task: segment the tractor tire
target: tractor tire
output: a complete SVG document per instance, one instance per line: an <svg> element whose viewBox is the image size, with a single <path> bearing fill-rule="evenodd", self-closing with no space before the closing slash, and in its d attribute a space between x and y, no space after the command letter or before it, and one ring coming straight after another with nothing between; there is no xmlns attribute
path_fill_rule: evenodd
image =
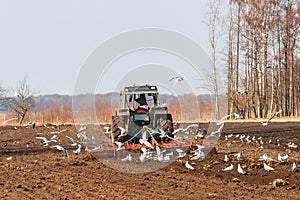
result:
<svg viewBox="0 0 300 200"><path fill-rule="evenodd" d="M174 129L173 126L173 122L170 120L166 120L165 124L161 127L161 130L166 131L169 136L173 133Z"/></svg>
<svg viewBox="0 0 300 200"><path fill-rule="evenodd" d="M112 138L116 138L121 132L122 131L118 128L119 126L120 120L118 116L112 116L112 123L111 127L112 133Z"/></svg>

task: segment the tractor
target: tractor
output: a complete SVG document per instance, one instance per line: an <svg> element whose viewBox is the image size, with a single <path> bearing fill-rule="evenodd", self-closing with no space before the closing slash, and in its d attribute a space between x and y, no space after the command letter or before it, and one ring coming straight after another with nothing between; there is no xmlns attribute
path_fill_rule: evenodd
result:
<svg viewBox="0 0 300 200"><path fill-rule="evenodd" d="M111 133L109 137L112 144L116 141L124 143L135 144L139 144L141 140L139 139L146 137L149 141L153 140L158 143L171 140L174 136L172 134L173 130L174 132L172 115L168 112L168 108L160 103L158 96L158 91L157 86L144 84L146 85L135 85L126 87L121 91L120 96L119 108L112 117ZM150 133L145 135L145 131L146 132Z"/></svg>

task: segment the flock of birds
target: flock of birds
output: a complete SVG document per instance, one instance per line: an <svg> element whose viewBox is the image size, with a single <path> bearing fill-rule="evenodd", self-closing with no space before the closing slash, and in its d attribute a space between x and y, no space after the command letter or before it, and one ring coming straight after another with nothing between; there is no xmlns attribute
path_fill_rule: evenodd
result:
<svg viewBox="0 0 300 200"><path fill-rule="evenodd" d="M50 143L57 143L60 138L59 135L60 134L67 131L67 129L62 130L49 132L53 135L50 139L48 139L45 137L38 136L35 138L42 141L43 146L49 146ZM77 146L77 149L72 152L77 155L78 154L81 152L82 145L80 144L83 142L79 142L77 141L73 138L67 135L65 137L71 142L70 146L72 147ZM82 126L78 131L77 133L78 139L81 139L81 141L87 140L88 137L87 136L85 131L86 127L87 126ZM54 148L55 148L58 150L62 151L66 157L69 157L69 154L66 148L60 145L54 145L49 147ZM45 127L47 127L46 124Z"/></svg>
<svg viewBox="0 0 300 200"><path fill-rule="evenodd" d="M140 153L137 160L141 162L145 162L153 160L166 163L177 159L186 157L187 155L186 147L176 148L166 148L162 149L157 145L154 147L148 140L145 133L139 142L145 146L140 149ZM225 135L225 141L233 139L244 143L258 145L259 148L263 149L266 143L275 145L279 147L281 146L279 139L272 141L272 139L264 140L261 136L259 137L242 134L229 134ZM173 132L175 140L184 139L190 139L205 138L207 132L198 129L198 124L192 124L184 128L178 128ZM77 149L72 152L78 155L81 151L81 144L96 139L93 137L88 137L86 132L87 130L87 125L82 125L77 131L77 137L81 142L76 141L75 139L67 135L65 137L71 142L70 146L74 147L77 146ZM49 144L58 143L59 139L60 139L59 134L67 131L65 128L64 130L49 132L53 136L49 138L38 136L35 139L41 140L44 147L49 146ZM204 159L206 155L203 150L208 146L196 145L196 149L189 152L193 154L189 159L191 161ZM224 125L224 120L232 116L236 119L241 119L242 116L234 113L224 117L216 123L217 127L210 134L220 133ZM264 161L263 166L266 171L273 171L276 170L265 162L269 161L275 161L265 153L257 159L260 161ZM66 157L70 157L66 148L60 145L53 145L49 147L62 151ZM130 162L134 159L132 154L128 153L125 157L120 159L122 162ZM282 111L278 111L272 115L270 119L261 123L264 127L275 117ZM288 160L289 156L287 155L281 156L279 153L277 158L278 162L284 162ZM124 143L115 141L117 147L116 152L124 149ZM235 168L232 163L228 166L220 170L224 172L231 171ZM237 165L237 172L240 174L246 174L245 170L242 168L240 162ZM293 149L297 149L299 145L289 142L286 146ZM194 168L187 159L185 163L186 169L194 170ZM237 161L241 160L242 153L233 154ZM295 162L294 161L290 170L294 172L298 170ZM121 136L126 135L125 128L119 127L121 131ZM229 157L225 153L224 162L229 163ZM111 133L110 127L104 127L106 133ZM31 122L27 125L35 129L35 124ZM101 148L98 144L93 150L99 149ZM163 131L159 130L158 132L164 137ZM12 160L10 156L7 160ZM93 143L97 144L97 140ZM88 150L87 146L84 150Z"/></svg>

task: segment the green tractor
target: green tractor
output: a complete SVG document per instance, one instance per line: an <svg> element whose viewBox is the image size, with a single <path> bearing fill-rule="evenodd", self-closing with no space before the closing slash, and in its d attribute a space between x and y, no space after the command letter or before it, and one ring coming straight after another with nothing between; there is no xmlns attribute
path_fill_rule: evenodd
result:
<svg viewBox="0 0 300 200"><path fill-rule="evenodd" d="M157 86L149 85L135 85L126 87L121 91L120 96L120 101L119 108L112 117L111 133L109 137L112 144L116 141L124 143L128 142L130 144L138 144L141 138L147 137L148 141L154 140L158 143L163 141L167 141L173 138L173 130L174 132L172 115L168 113L168 109L165 105L161 105L158 96L158 91ZM147 136L143 135L145 131L149 133Z"/></svg>

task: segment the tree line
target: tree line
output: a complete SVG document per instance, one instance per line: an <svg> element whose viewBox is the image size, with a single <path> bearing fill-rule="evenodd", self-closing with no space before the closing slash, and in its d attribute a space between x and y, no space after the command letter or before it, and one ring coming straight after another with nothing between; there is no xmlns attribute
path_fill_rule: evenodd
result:
<svg viewBox="0 0 300 200"><path fill-rule="evenodd" d="M226 27L227 35L226 66L227 70L227 112L243 114L245 118L265 118L280 110L283 116L299 116L300 82L299 37L300 15L300 4L298 0L230 0L228 16L229 22Z"/></svg>

